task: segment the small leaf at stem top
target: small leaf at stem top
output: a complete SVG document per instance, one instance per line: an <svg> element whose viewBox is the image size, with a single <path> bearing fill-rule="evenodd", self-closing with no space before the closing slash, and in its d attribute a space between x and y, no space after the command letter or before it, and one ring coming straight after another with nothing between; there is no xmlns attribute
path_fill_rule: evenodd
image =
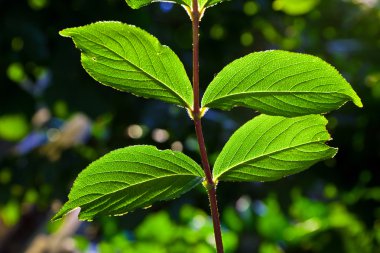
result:
<svg viewBox="0 0 380 253"><path fill-rule="evenodd" d="M191 7L191 0L174 0L170 1L158 0L126 0L127 4L132 8L135 9L137 9L155 2L171 2L186 6Z"/></svg>
<svg viewBox="0 0 380 253"><path fill-rule="evenodd" d="M121 215L139 208L144 208L150 206L153 202L165 200L173 199L188 191L202 182L204 174L200 166L194 161L182 153L169 150L161 151L152 146L141 145L137 146L132 146L116 150L109 153L92 163L78 175L70 192L68 201L54 217L53 220L59 219L74 209L80 207L81 211L78 217L83 220L90 220L99 215Z"/></svg>
<svg viewBox="0 0 380 253"><path fill-rule="evenodd" d="M292 117L302 115L326 113L338 108L351 99L357 106L362 107L361 101L355 92L343 77L330 65L317 57L309 55L278 50L253 53L234 61L228 65L219 73L215 77L206 90L202 100L202 107L229 109L236 106L242 106L254 109L266 114Z"/></svg>
<svg viewBox="0 0 380 253"><path fill-rule="evenodd" d="M127 4L133 9L137 9L155 2L170 2L179 4L187 7L191 10L193 10L192 5L193 7L192 0L126 0ZM203 12L205 9L221 2L226 0L198 0L198 5L199 11Z"/></svg>
<svg viewBox="0 0 380 253"><path fill-rule="evenodd" d="M80 27L64 29L59 33L63 36L72 38L75 44L81 51L81 58L82 64L86 71L96 80L103 84L122 91L130 92L138 96L157 99L189 108L193 107L193 98L192 87L182 63L173 51L166 46L161 45L157 39L145 31L134 26L111 21L109 22L99 22Z"/></svg>
<svg viewBox="0 0 380 253"><path fill-rule="evenodd" d="M251 120L236 131L229 140L218 157L215 163L213 173L214 180L227 181L272 181L299 172L308 168L319 161L331 158L336 154L337 150L326 145L325 142L330 140L330 136L326 129L327 120L323 116L317 115L311 115L289 118L277 116L260 115Z"/></svg>

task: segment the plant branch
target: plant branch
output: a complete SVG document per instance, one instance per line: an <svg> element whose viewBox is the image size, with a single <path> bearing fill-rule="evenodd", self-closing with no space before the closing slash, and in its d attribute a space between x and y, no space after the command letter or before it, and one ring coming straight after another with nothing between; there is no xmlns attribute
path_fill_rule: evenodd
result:
<svg viewBox="0 0 380 253"><path fill-rule="evenodd" d="M195 129L200 150L202 165L206 178L206 189L207 189L210 206L211 214L213 222L214 231L217 253L224 253L223 247L221 229L218 210L216 192L216 185L212 178L212 175L209 163L208 161L207 152L204 140L201 119L200 101L199 90L199 33L200 13L198 7L198 0L192 0L192 7L191 16L192 20L193 54L193 87L194 103L193 107L192 114L194 121Z"/></svg>

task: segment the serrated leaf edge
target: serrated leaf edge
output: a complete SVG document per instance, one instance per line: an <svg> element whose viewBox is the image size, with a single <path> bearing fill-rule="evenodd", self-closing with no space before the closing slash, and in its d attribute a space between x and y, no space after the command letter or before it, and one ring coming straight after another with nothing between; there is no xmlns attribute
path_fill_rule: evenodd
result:
<svg viewBox="0 0 380 253"><path fill-rule="evenodd" d="M70 199L72 196L72 189L77 185L77 181L80 175L85 170L94 164L98 162L101 157L96 160L92 162L79 174L75 180L68 196L68 200L66 202L55 215L51 219L51 221L56 221L61 219L66 216L70 213L79 208L81 208L81 206L74 207L69 209L70 210L65 210L65 206L69 205ZM134 186L148 182L154 180L162 178L166 178L172 176L195 176L194 180L198 177L198 185L204 180L205 176L201 174L204 170L200 170L198 175L193 174L179 175L171 175L163 177L159 177L147 180L143 182L139 182L138 184L131 185ZM192 159L181 152L168 149L161 150L154 146L148 145L135 145L130 147L142 147L155 148L156 151L174 154ZM91 221L91 219L86 217L81 211L78 218L82 221ZM124 148L116 149L106 154L107 155L118 151L122 149L129 148L124 146ZM112 216L120 216L129 212L128 211L118 214L110 215ZM112 194L124 189L120 189L109 193ZM94 200L91 201L84 204L92 203ZM98 199L105 195L103 195L96 199Z"/></svg>
<svg viewBox="0 0 380 253"><path fill-rule="evenodd" d="M234 165L227 170L224 170L223 172L216 175L214 174L215 170L213 170L213 181L216 182L220 181L221 176L226 173L232 170L234 170L243 165L249 162L260 160L265 158L265 156L276 154L293 148L301 147L305 145L311 144L315 144L319 143L325 145L330 148L330 149L335 150L335 154L333 154L331 158L332 158L337 154L338 150L338 148L331 147L326 144L329 141L333 140L331 136L326 127L328 123L328 121L325 117L318 114L314 114L316 116L320 116L323 120L322 124L324 125L325 131L328 135L326 139L322 140L318 140L300 144L291 147L287 147L276 151L264 154L261 154L261 155L254 158L243 161ZM235 131L230 138L234 136L236 132ZM288 117L282 117L285 118L290 118ZM240 128L236 130L237 132ZM276 116L274 117L278 117L280 116ZM302 116L300 117L304 117L306 116ZM241 126L242 127L245 125ZM282 170L277 170L280 171Z"/></svg>
<svg viewBox="0 0 380 253"><path fill-rule="evenodd" d="M363 106L361 99L346 80L339 72L336 68L327 62L320 58L316 56L308 54L293 52L282 50L263 50L265 51L254 52L234 60L222 68L222 70L217 73L214 78L210 84L215 81L219 74L229 67L232 64L243 59L244 58L254 54L263 54L269 52L282 52L310 57L310 59L326 64L345 82L348 88L347 92L338 93L340 92L338 91L333 92L344 95L351 99L347 100L352 102L361 109ZM224 110L228 110L234 108L241 105L232 106L227 108L223 107L216 107L218 106L213 107L213 103L218 100L223 99L227 97L238 95L240 95L236 93L220 97L206 103L205 104L202 96L201 106L211 108L219 108ZM247 93L280 93L280 91L253 91ZM344 105L348 101L346 101L340 105L337 109ZM204 94L206 94L209 86L208 86ZM289 91L290 94L295 92ZM327 93L332 93L330 92L324 92ZM317 93L322 93L321 91ZM307 92L310 93L312 92Z"/></svg>
<svg viewBox="0 0 380 253"><path fill-rule="evenodd" d="M82 28L84 28L92 25L101 24L120 24L140 31L144 33L149 36L153 40L156 45L161 47L164 49L172 51L168 46L161 44L157 38L143 29L140 28L133 25L128 24L118 21L99 21L82 26L67 28L60 31L59 30L59 34L64 37L67 37L72 39L75 45L75 47L81 51L81 62L83 67L90 76L95 80L100 83L104 85L120 91L125 92L121 89L116 88L104 83L100 81L95 77L93 76L92 71L84 66L83 61L83 57L91 58L85 53L84 53L75 41L73 37L75 35L81 35L76 32L70 32ZM140 70L143 74L153 79L160 86L172 94L179 99L182 103L181 105L187 108L192 109L193 103L193 97L191 97L191 101L185 101L187 100L175 91L170 88L167 84L153 76L131 62L123 56L106 46L101 44L97 44L103 47L115 54L123 60L124 60L130 64L135 68ZM136 95L132 90L127 92L139 97L142 95ZM181 62L177 55L173 51L173 55ZM143 96L141 97L150 98ZM94 43L96 42L90 41Z"/></svg>

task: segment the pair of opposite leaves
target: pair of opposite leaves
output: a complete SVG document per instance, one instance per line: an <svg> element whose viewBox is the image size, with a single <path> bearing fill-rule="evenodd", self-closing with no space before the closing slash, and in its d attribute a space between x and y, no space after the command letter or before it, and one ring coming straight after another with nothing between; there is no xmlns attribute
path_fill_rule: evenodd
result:
<svg viewBox="0 0 380 253"><path fill-rule="evenodd" d="M317 57L278 50L253 53L234 61L217 74L206 90L202 100L202 107L229 109L235 106L245 106L266 114L256 117L237 130L228 141L214 164L213 175L215 181L271 181L304 170L319 161L333 157L337 151L324 143L331 138L325 128L327 121L321 114L338 108L351 99L357 106L362 107L360 99L351 87L334 68ZM69 195L69 200L53 219L58 219L77 207L81 208L80 218L88 220L99 214L120 215L140 207L150 206L155 201L172 199L188 191L204 180L204 171L195 161L181 153L168 150L161 151L152 146L141 145L123 148L113 151L89 165L77 178ZM182 63L172 50L160 44L158 40L148 33L136 27L118 22L98 22L87 26L65 29L59 34L72 38L75 44L81 51L81 59L83 67L94 79L105 85L140 96L158 99L191 109L193 104L193 94L192 87Z"/></svg>

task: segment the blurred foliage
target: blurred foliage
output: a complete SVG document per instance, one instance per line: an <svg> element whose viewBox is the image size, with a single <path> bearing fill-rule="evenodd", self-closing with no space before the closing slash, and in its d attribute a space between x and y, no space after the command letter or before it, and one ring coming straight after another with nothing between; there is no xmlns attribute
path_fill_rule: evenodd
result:
<svg viewBox="0 0 380 253"><path fill-rule="evenodd" d="M280 11L280 10L284 12L289 15L300 15L305 14L309 12L314 9L319 2L319 0L306 0L302 1L296 0L275 0L272 5L274 10Z"/></svg>
<svg viewBox="0 0 380 253"><path fill-rule="evenodd" d="M135 228L135 232L122 232L116 233L112 227L109 231L103 231L107 238L99 242L98 246L99 252L103 253L114 252L140 252L144 253L153 252L193 252L208 253L214 252L214 239L212 221L204 211L198 210L188 205L184 205L180 211L180 223L174 223L166 211L161 211L148 216ZM238 241L237 235L228 230L224 231L224 242L226 252L235 252L232 250L236 249ZM76 241L78 245L82 245L83 249L87 249L91 247L88 242L84 237L77 237Z"/></svg>
<svg viewBox="0 0 380 253"><path fill-rule="evenodd" d="M244 223L248 228L256 227L255 231L262 237L262 241L259 247L259 252L378 252L380 249L380 242L378 237L379 231L378 221L368 226L353 213L350 210L353 205L348 199L355 196L357 202L366 200L379 201L379 195L375 196L371 192L379 193L380 187L367 187L359 186L354 190L350 192L337 192L335 185L327 184L322 190L321 197L317 199L310 196L304 196L299 188L292 189L291 194L291 203L287 210L281 209L277 196L272 194L263 200L258 200L251 202L249 210L254 212L257 216L251 227L248 220ZM378 214L376 214L376 219L378 219Z"/></svg>
<svg viewBox="0 0 380 253"><path fill-rule="evenodd" d="M5 140L12 141L17 141L22 139L28 132L28 123L24 117L23 115L5 115L0 117L0 138Z"/></svg>
<svg viewBox="0 0 380 253"><path fill-rule="evenodd" d="M179 56L189 73L191 69L191 26L187 15L181 7L165 3L156 4L133 11L121 0L106 0L102 1L74 0L61 1L39 0L12 1L0 0L0 242L0 252L25 252L36 234L55 235L64 225L49 223L50 217L67 195L71 185L77 174L93 160L116 148L137 144L153 144L162 149L171 148L182 151L199 161L197 144L191 121L181 108L124 94L95 83L80 66L79 55L70 42L59 37L58 31L67 27L83 25L100 20L118 20L141 27L158 37L162 43L170 46ZM376 0L255 0L235 0L225 2L207 10L201 24L201 84L203 90L216 74L229 62L253 51L272 49L283 49L317 55L336 67L353 86L363 101L364 109L360 110L349 104L329 116L329 129L334 139L330 144L340 148L338 155L333 159L315 166L307 171L273 183L220 184L218 197L223 224L224 239L229 252L379 252L380 236L379 182L380 138L380 57L380 2ZM212 244L207 198L201 187L177 200L157 204L147 210L140 210L122 217L105 217L92 223L82 223L76 231L75 244L83 252L112 252L130 249L137 252L211 252ZM210 157L213 162L227 139L237 127L253 117L256 113L243 109L234 109L230 112L208 111L203 122Z"/></svg>

